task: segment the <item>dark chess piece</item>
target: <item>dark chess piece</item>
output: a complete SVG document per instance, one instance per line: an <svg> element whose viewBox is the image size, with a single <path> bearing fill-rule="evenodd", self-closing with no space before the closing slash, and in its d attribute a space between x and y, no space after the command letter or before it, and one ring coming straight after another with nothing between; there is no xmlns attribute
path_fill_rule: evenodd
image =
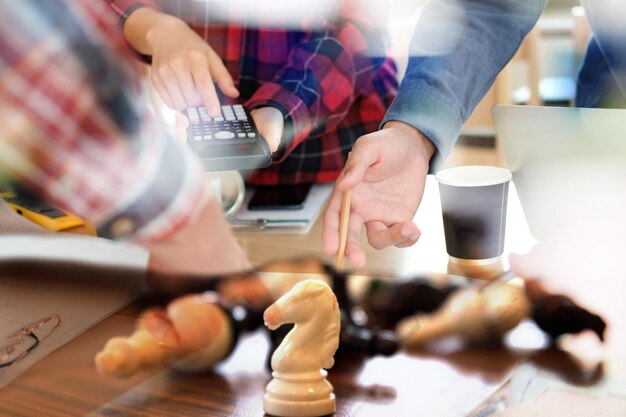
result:
<svg viewBox="0 0 626 417"><path fill-rule="evenodd" d="M432 279L424 276L419 276L407 278L392 279L381 277L371 277L364 289L362 294L358 294L359 302L355 304L348 294L347 285L350 276L335 269L327 264L324 268L331 277L333 290L337 296L339 304L344 311L348 312L350 318L355 308L365 314L365 318L358 321L360 325L373 329L394 329L397 323L404 318L419 313L429 313L438 309L451 294L460 288L467 285L467 282L452 281L441 284L434 283Z"/></svg>
<svg viewBox="0 0 626 417"><path fill-rule="evenodd" d="M564 334L576 334L588 329L593 331L601 341L604 341L604 333L606 329L606 323L600 316L585 309L579 306L570 298L564 295L547 293L538 281L528 281L526 284L526 293L530 300L532 305L532 318L541 330L543 331L554 341Z"/></svg>
<svg viewBox="0 0 626 417"><path fill-rule="evenodd" d="M380 355L385 356L390 356L396 353L400 348L400 343L396 334L394 331L376 328L370 328L352 323L345 318L345 311L342 315L342 329L340 335L340 343L338 355L347 352L362 352L370 356Z"/></svg>

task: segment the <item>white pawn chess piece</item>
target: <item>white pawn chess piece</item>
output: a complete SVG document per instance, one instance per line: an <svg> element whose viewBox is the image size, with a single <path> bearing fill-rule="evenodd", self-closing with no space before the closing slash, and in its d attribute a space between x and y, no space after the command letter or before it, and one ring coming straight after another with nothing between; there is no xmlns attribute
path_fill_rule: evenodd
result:
<svg viewBox="0 0 626 417"><path fill-rule="evenodd" d="M457 291L435 312L431 314L422 314L402 320L396 327L396 331L404 347L408 349L418 348L431 341L455 335L462 337L469 342L478 343L501 337L508 331L517 326L521 321L529 316L531 307L523 286L510 283L485 287L483 291L479 288L471 287Z"/></svg>
<svg viewBox="0 0 626 417"><path fill-rule="evenodd" d="M189 372L207 371L229 354L232 344L233 336L231 327L225 314L216 304L217 300L213 293L187 296L176 299L164 310L156 309L150 310L146 313L133 334L128 337L114 337L107 342L102 351L96 355L95 361L98 372L102 375L123 378L128 377L142 369L160 365L169 365L178 370ZM144 328L146 321L157 323L163 333L169 334L169 343L165 344L156 339L148 329ZM180 342L184 340L187 348L181 349Z"/></svg>
<svg viewBox="0 0 626 417"><path fill-rule="evenodd" d="M286 323L295 323L294 328L287 335L272 356L271 363L273 380L267 385L264 400L264 412L270 415L288 417L314 417L328 415L335 412L335 397L332 386L326 379L327 373L325 369L331 368L334 363L333 356L339 345L340 313L336 297L328 285L318 280L310 279L298 283L264 311L264 319L266 326L273 330Z"/></svg>

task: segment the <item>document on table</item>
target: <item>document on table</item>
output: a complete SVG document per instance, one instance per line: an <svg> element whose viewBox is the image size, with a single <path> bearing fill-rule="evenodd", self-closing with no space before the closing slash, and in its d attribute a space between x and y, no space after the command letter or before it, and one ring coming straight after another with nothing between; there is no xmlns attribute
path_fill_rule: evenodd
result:
<svg viewBox="0 0 626 417"><path fill-rule="evenodd" d="M358 383L363 386L374 386L389 387L396 394L388 403L370 404L362 410L354 411L352 415L360 417L371 417L385 415L455 417L465 417L470 415L478 406L489 398L509 380L518 359L511 359L507 367L503 367L497 372L482 374L480 367L472 368L472 354L477 361L485 358L484 353L476 352L459 352L457 356L465 356L464 360L471 364L466 368L450 359L456 357L455 353L450 353L439 358L422 354L414 355L402 353L390 358L376 357L368 361L359 374Z"/></svg>
<svg viewBox="0 0 626 417"><path fill-rule="evenodd" d="M51 316L58 314L62 323L56 328L43 326L34 332L40 339L38 345L19 360L8 366L0 368L0 387L4 386L46 355L74 338L98 322L136 299L147 291L144 279L149 253L140 247L89 236L49 232L32 225L0 204L0 357L8 346L15 346L16 336L25 326L32 326ZM22 343L33 344L34 338L25 335Z"/></svg>
<svg viewBox="0 0 626 417"><path fill-rule="evenodd" d="M242 206L238 212L228 219L233 229L244 233L255 232L284 233L291 233L304 234L308 232L325 206L325 205L333 190L333 184L316 184L312 186L306 199L303 204L303 208L295 210L256 210L252 211L248 210L248 204L254 192L253 188L247 189Z"/></svg>

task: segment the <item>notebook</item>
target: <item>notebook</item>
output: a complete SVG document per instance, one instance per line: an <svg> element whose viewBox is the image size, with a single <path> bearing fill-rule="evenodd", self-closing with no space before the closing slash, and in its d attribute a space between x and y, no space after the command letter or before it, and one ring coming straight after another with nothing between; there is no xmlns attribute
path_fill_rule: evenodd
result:
<svg viewBox="0 0 626 417"><path fill-rule="evenodd" d="M253 233L257 232L274 233L287 233L306 234L311 228L324 208L328 199L333 191L334 184L331 183L327 184L316 184L312 186L304 202L301 209L293 210L248 210L248 204L254 192L254 188L247 188L243 203L239 211L232 216L228 218L228 222L235 231L241 233Z"/></svg>

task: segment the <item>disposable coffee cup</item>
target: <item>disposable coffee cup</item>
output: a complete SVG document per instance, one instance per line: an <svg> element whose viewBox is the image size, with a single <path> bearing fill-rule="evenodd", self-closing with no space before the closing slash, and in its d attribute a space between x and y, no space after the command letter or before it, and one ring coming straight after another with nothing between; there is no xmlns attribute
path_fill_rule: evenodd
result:
<svg viewBox="0 0 626 417"><path fill-rule="evenodd" d="M509 170L493 166L461 166L441 170L435 175L439 184L446 248L451 263L456 264L461 272L485 269L496 275L501 262L504 247L508 190L512 176Z"/></svg>

